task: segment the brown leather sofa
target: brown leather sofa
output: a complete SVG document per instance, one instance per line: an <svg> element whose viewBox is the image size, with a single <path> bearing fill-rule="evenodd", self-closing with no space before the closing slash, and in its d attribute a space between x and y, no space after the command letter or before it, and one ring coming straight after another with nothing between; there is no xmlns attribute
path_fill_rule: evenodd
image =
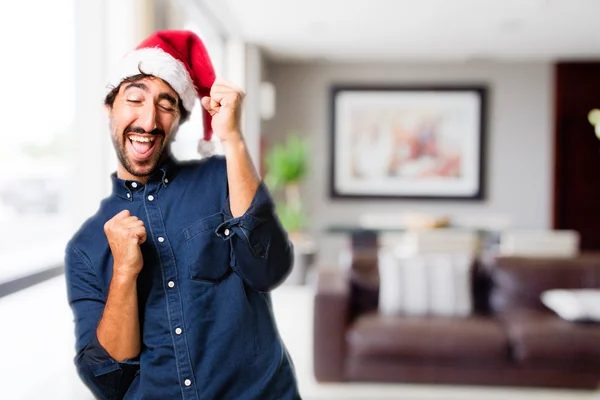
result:
<svg viewBox="0 0 600 400"><path fill-rule="evenodd" d="M473 294L475 313L468 318L385 316L377 314L378 288L379 281L375 251L355 249L350 268L344 271L323 271L318 273L314 312L314 374L319 382L351 381L530 386L596 389L600 381L600 324L567 322L558 317L540 302L540 292L552 288L600 288L600 254L587 254L577 258L561 260L553 259L499 258L486 265L477 265L473 270Z"/></svg>

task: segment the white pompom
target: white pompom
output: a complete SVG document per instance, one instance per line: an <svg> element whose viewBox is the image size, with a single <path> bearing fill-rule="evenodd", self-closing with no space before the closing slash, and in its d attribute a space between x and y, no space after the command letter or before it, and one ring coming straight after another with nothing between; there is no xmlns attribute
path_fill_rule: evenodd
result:
<svg viewBox="0 0 600 400"><path fill-rule="evenodd" d="M215 146L213 142L211 141L207 141L203 139L201 139L198 144L197 151L203 158L206 158L211 156L215 154Z"/></svg>

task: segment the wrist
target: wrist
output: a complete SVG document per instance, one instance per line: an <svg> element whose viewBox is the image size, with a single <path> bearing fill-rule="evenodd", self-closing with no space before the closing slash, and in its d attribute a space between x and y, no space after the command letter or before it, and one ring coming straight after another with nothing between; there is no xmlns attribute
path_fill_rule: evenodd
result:
<svg viewBox="0 0 600 400"><path fill-rule="evenodd" d="M230 135L230 139L222 140L221 142L223 149L226 154L229 152L236 152L241 150L245 150L246 146L244 139L240 133Z"/></svg>
<svg viewBox="0 0 600 400"><path fill-rule="evenodd" d="M128 271L119 271L118 269L114 269L113 272L112 281L116 283L122 284L126 284L134 282L136 282L139 275L139 273L136 273Z"/></svg>

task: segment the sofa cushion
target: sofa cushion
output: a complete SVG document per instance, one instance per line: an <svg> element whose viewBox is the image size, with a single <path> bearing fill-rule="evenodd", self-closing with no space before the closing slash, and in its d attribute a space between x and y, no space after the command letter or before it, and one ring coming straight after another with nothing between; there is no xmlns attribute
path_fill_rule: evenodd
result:
<svg viewBox="0 0 600 400"><path fill-rule="evenodd" d="M419 359L427 358L434 359L495 359L499 361L507 360L508 353L508 340L501 324L491 318L477 317L460 318L387 316L371 313L360 316L348 329L346 338L349 352L354 355L365 356L405 357Z"/></svg>
<svg viewBox="0 0 600 400"><path fill-rule="evenodd" d="M379 253L380 288L379 299L379 311L384 315L439 316L448 317L452 316L463 317L472 314L473 276L474 255L469 253L439 253L407 255L394 248L382 248Z"/></svg>
<svg viewBox="0 0 600 400"><path fill-rule="evenodd" d="M510 312L521 309L538 310L549 310L541 303L540 294L547 290L558 289L600 288L600 255L596 253L592 253L569 259L510 257L498 257L491 267L490 276L492 289L490 299L491 310L497 313Z"/></svg>
<svg viewBox="0 0 600 400"><path fill-rule="evenodd" d="M506 326L513 357L517 362L529 364L555 362L562 364L571 364L579 366L586 364L600 365L600 324L589 324L569 322L551 314L539 312L516 312L502 316Z"/></svg>

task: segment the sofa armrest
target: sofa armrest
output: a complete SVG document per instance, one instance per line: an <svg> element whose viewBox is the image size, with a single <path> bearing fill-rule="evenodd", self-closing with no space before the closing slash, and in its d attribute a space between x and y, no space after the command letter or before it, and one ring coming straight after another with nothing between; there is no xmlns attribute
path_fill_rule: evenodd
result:
<svg viewBox="0 0 600 400"><path fill-rule="evenodd" d="M313 362L315 378L321 382L343 381L343 368L345 356L345 335L349 319L349 282L346 274L339 271L320 271L317 276L317 287L314 304L313 351Z"/></svg>

